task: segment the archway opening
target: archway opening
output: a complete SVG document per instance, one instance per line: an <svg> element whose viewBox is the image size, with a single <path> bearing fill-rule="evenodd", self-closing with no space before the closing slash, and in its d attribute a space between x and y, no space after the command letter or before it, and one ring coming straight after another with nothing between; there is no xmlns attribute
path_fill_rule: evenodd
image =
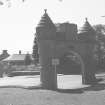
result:
<svg viewBox="0 0 105 105"><path fill-rule="evenodd" d="M60 63L58 67L57 74L58 89L59 88L65 89L72 88L77 88L82 86L82 83L83 79L82 81L84 74L84 63L81 56L76 52L74 51L69 51L69 52L63 55L60 59Z"/></svg>
<svg viewBox="0 0 105 105"><path fill-rule="evenodd" d="M59 63L57 73L59 74L63 74L67 75L65 74L70 75L68 74L72 75L75 74L73 75L78 75L82 74L84 68L84 64L82 59L80 55L77 53L73 51L69 51L69 52L63 55L60 59L60 65Z"/></svg>

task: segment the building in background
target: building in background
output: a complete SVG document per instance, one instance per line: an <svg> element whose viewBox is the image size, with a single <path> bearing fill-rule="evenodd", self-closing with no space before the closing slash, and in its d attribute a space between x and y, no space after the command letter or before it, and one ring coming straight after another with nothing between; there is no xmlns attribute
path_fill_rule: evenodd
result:
<svg viewBox="0 0 105 105"><path fill-rule="evenodd" d="M11 65L25 65L25 61L26 57L27 54L22 54L20 50L19 53L20 54L14 54L10 56L5 59L1 60L4 62L6 62ZM33 62L32 54L28 54L30 58L31 63L30 64L34 63Z"/></svg>

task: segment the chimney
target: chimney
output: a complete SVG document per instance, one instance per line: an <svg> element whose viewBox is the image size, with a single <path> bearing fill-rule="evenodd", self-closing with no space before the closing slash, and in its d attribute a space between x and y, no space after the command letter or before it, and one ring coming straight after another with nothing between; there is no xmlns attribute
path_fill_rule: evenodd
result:
<svg viewBox="0 0 105 105"><path fill-rule="evenodd" d="M7 50L3 50L2 54L5 54L3 55L7 54Z"/></svg>
<svg viewBox="0 0 105 105"><path fill-rule="evenodd" d="M19 50L19 56L21 54L21 50Z"/></svg>

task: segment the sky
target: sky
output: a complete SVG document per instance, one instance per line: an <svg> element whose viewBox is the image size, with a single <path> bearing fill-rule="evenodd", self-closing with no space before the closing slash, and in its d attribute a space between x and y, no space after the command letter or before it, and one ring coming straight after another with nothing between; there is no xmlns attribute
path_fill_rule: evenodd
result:
<svg viewBox="0 0 105 105"><path fill-rule="evenodd" d="M86 16L91 25L98 24L105 24L105 17L101 17L105 15L105 0L25 0L24 4L23 2L22 4L22 0L11 0L11 5L10 2L3 4L5 5L0 6L0 53L2 53L2 50L8 50L8 53L13 54L13 53L17 54L20 49L22 52L23 53L27 53L27 52L31 53L32 51L35 29L41 18L41 17L44 13L44 9L47 9L47 12L54 23L61 23L65 22L74 23L78 25L78 28L82 26L85 21ZM9 5L10 7L7 6Z"/></svg>

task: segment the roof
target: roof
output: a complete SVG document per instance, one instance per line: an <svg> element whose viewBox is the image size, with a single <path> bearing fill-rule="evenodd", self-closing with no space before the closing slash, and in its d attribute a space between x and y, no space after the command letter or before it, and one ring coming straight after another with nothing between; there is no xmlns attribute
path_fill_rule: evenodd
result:
<svg viewBox="0 0 105 105"><path fill-rule="evenodd" d="M45 8L45 12L43 16L42 16L40 21L37 27L37 28L40 27L55 28L55 26L50 18L47 13L47 10Z"/></svg>
<svg viewBox="0 0 105 105"><path fill-rule="evenodd" d="M86 20L84 24L80 29L78 33L81 34L81 33L92 32L94 31L93 27L91 26L86 17Z"/></svg>
<svg viewBox="0 0 105 105"><path fill-rule="evenodd" d="M14 54L10 56L5 59L1 60L4 61L24 61L25 59L26 54ZM31 53L30 55L31 59L33 60Z"/></svg>

